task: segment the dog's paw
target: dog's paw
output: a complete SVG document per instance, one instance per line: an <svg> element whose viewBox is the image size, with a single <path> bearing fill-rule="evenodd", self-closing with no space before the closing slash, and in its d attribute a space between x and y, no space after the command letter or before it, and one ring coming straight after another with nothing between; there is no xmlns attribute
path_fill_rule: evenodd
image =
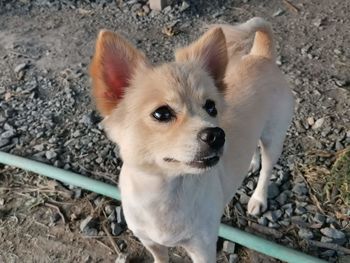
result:
<svg viewBox="0 0 350 263"><path fill-rule="evenodd" d="M253 215L254 216L260 215L262 213L267 209L267 198L259 197L253 194L248 203L247 209L249 214Z"/></svg>
<svg viewBox="0 0 350 263"><path fill-rule="evenodd" d="M249 167L248 173L250 174L254 174L258 172L260 167L260 156L257 154L255 154L252 159Z"/></svg>

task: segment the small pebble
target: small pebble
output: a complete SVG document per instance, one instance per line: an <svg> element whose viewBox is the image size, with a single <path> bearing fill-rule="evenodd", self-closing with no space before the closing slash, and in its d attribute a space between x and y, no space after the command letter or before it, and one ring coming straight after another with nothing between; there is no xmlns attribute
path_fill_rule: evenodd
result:
<svg viewBox="0 0 350 263"><path fill-rule="evenodd" d="M306 195L308 192L308 190L305 184L306 183L299 183L295 184L292 190L293 192L299 196Z"/></svg>
<svg viewBox="0 0 350 263"><path fill-rule="evenodd" d="M268 188L268 198L271 199L277 197L279 195L280 191L276 183L272 182L271 182Z"/></svg>
<svg viewBox="0 0 350 263"><path fill-rule="evenodd" d="M116 216L117 222L118 224L122 225L126 225L126 222L123 211L121 206L117 206L115 209Z"/></svg>
<svg viewBox="0 0 350 263"><path fill-rule="evenodd" d="M312 124L312 129L316 130L317 129L321 128L325 120L325 118L319 118L321 119L317 119L314 124L313 126Z"/></svg>
<svg viewBox="0 0 350 263"><path fill-rule="evenodd" d="M333 250L325 250L327 251L323 251L320 255L323 257L333 257L335 255L335 251Z"/></svg>
<svg viewBox="0 0 350 263"><path fill-rule="evenodd" d="M323 243L332 243L333 241L333 239L325 236L322 236L320 241Z"/></svg>
<svg viewBox="0 0 350 263"><path fill-rule="evenodd" d="M258 222L260 225L267 226L268 222L267 218L265 217L260 217L259 219L258 217Z"/></svg>
<svg viewBox="0 0 350 263"><path fill-rule="evenodd" d="M57 157L57 153L55 151L49 150L45 152L45 157L49 160L51 160Z"/></svg>
<svg viewBox="0 0 350 263"><path fill-rule="evenodd" d="M325 228L324 228L320 230L322 234L328 237L335 239L341 239L345 238L345 234L339 230L333 228L327 227Z"/></svg>
<svg viewBox="0 0 350 263"><path fill-rule="evenodd" d="M229 263L238 263L239 262L239 258L237 254L231 254L229 257Z"/></svg>
<svg viewBox="0 0 350 263"><path fill-rule="evenodd" d="M281 205L283 205L287 202L288 198L287 194L284 192L282 192L276 199L277 202Z"/></svg>
<svg viewBox="0 0 350 263"><path fill-rule="evenodd" d="M114 206L113 206L109 204L108 204L104 207L104 211L105 211L107 216L108 216L114 212Z"/></svg>
<svg viewBox="0 0 350 263"><path fill-rule="evenodd" d="M115 261L115 263L127 263L129 262L128 255L124 254L119 254Z"/></svg>
<svg viewBox="0 0 350 263"><path fill-rule="evenodd" d="M50 225L53 226L61 219L61 217L59 213L54 213L54 215L53 213L51 217L50 215Z"/></svg>
<svg viewBox="0 0 350 263"><path fill-rule="evenodd" d="M317 212L314 216L313 219L314 222L317 223L322 224L324 223L326 219L325 216Z"/></svg>
<svg viewBox="0 0 350 263"><path fill-rule="evenodd" d="M123 231L124 230L118 223L112 222L111 225L111 229L112 235L116 236L120 235Z"/></svg>
<svg viewBox="0 0 350 263"><path fill-rule="evenodd" d="M247 205L250 199L250 197L244 193L241 193L240 196L239 200L241 204L245 205L246 203Z"/></svg>
<svg viewBox="0 0 350 263"><path fill-rule="evenodd" d="M268 227L273 228L278 228L281 226L277 223L273 222L269 222Z"/></svg>
<svg viewBox="0 0 350 263"><path fill-rule="evenodd" d="M311 126L313 126L315 123L315 121L313 117L308 117L307 119L307 123Z"/></svg>
<svg viewBox="0 0 350 263"><path fill-rule="evenodd" d="M284 10L282 9L278 9L275 13L274 12L272 16L275 17L282 16L280 15L284 14Z"/></svg>
<svg viewBox="0 0 350 263"><path fill-rule="evenodd" d="M295 213L300 215L305 214L307 210L303 207L301 206L297 206L295 210Z"/></svg>
<svg viewBox="0 0 350 263"><path fill-rule="evenodd" d="M226 240L226 241L223 242L223 251L229 254L233 254L235 251L235 243L231 242Z"/></svg>
<svg viewBox="0 0 350 263"><path fill-rule="evenodd" d="M93 219L93 217L91 216L86 217L84 220L81 221L80 226L80 231L83 232L85 228L87 228L91 223Z"/></svg>
<svg viewBox="0 0 350 263"><path fill-rule="evenodd" d="M97 236L98 234L98 230L94 228L87 227L81 232L84 234L88 236Z"/></svg>
<svg viewBox="0 0 350 263"><path fill-rule="evenodd" d="M313 232L308 229L302 228L300 230L299 228L298 234L300 238L310 240L308 239L312 239L314 236Z"/></svg>
<svg viewBox="0 0 350 263"><path fill-rule="evenodd" d="M187 1L183 1L181 5L179 10L181 11L179 12L184 12L186 10L190 7L190 5Z"/></svg>
<svg viewBox="0 0 350 263"><path fill-rule="evenodd" d="M275 222L282 216L283 212L280 210L275 210L273 211L269 211L265 212L263 216L267 218L269 221L274 223Z"/></svg>
<svg viewBox="0 0 350 263"><path fill-rule="evenodd" d="M14 71L16 74L25 69L28 65L27 63L22 63L18 65L17 65L14 70Z"/></svg>
<svg viewBox="0 0 350 263"><path fill-rule="evenodd" d="M82 189L80 188L75 188L74 190L73 188L74 195L74 199L79 199L81 197L82 193Z"/></svg>

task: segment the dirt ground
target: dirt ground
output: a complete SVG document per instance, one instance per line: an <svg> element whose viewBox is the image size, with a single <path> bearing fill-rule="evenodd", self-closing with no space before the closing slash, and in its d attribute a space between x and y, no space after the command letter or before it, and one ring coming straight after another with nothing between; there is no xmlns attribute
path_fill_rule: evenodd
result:
<svg viewBox="0 0 350 263"><path fill-rule="evenodd" d="M343 188L331 181L332 189L323 195L317 195L318 190L322 192L329 182L321 177L329 174L336 155L350 147L350 1L334 0L272 0L188 1L190 8L181 11L182 1L162 12L151 12L143 7L147 1L132 1L10 0L0 0L0 134L10 130L7 125L14 127L17 135L0 138L0 150L45 162L111 183L116 184L121 163L115 148L98 128L99 117L91 113L92 124L86 124L83 117L94 109L90 99L88 67L93 52L94 42L98 31L103 28L120 32L145 52L154 63L172 60L174 48L187 44L202 33L204 24L221 22L232 23L244 21L254 16L264 17L273 24L279 56L277 62L291 83L297 102L294 121L289 131L279 166L291 174L290 179L294 185L300 175L307 179L309 193L307 200L333 224L346 233L346 241L341 246L349 249L349 221L350 210L345 201ZM121 235L108 237L110 230L105 208L107 204L118 205L115 201L83 191L13 168L0 165L0 262L115 262L118 250L128 254L133 262L152 262L150 256L136 238L127 230ZM298 237L297 225L292 225L281 229L284 244L317 256L326 251L310 247ZM79 230L80 222L90 214L99 219L96 235L89 235ZM237 252L241 262L276 262L274 260L240 248ZM181 250L171 249L171 262L188 262ZM331 250L330 257L323 257L332 262L342 260L346 254ZM229 262L229 255L219 251L218 262ZM347 192L350 179L348 175L341 184ZM318 188L317 178L327 181ZM233 215L229 222L240 227ZM83 143L86 136L89 143ZM48 152L56 154L52 158ZM72 134L78 130L80 135Z"/></svg>

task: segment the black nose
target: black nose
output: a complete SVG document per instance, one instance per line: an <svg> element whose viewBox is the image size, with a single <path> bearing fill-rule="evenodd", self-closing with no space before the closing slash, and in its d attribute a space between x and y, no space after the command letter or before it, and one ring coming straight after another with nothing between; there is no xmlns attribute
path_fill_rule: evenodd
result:
<svg viewBox="0 0 350 263"><path fill-rule="evenodd" d="M223 146L225 142L225 132L221 128L217 127L213 128L206 128L199 132L198 137L199 139L207 144L213 149L218 150L223 147Z"/></svg>

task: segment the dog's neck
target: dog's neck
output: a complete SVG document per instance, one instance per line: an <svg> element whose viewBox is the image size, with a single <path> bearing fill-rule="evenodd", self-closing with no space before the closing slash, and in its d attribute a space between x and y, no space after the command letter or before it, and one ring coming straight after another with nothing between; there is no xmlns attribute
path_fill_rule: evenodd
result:
<svg viewBox="0 0 350 263"><path fill-rule="evenodd" d="M127 191L129 195L132 192L139 195L146 194L150 197L153 195L161 195L171 198L181 195L189 195L188 197L192 196L192 201L198 195L202 195L204 190L215 181L215 182L220 184L219 187L221 190L221 183L218 172L216 167L201 174L186 174L174 176L175 175L168 175L164 173L152 173L131 165L124 165L121 172L120 181L121 191L123 192Z"/></svg>

